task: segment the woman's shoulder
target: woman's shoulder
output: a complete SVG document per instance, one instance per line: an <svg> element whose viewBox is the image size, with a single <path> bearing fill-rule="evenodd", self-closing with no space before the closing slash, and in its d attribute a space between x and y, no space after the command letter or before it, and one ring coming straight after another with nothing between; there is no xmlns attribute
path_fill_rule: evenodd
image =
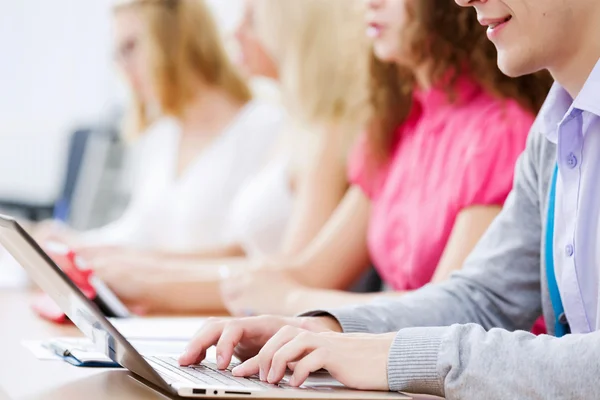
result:
<svg viewBox="0 0 600 400"><path fill-rule="evenodd" d="M156 164L161 160L176 151L179 136L181 131L180 126L176 119L168 117L161 117L151 124L136 141L131 144L129 153L133 163L143 165L145 169L147 166Z"/></svg>
<svg viewBox="0 0 600 400"><path fill-rule="evenodd" d="M473 134L473 140L469 147L469 159L473 160L474 164L481 163L487 165L491 163L503 164L512 167L516 160L523 152L527 146L528 138L534 131L535 115L530 111L522 106L515 100L509 99L507 100L495 100L482 112L479 123L470 130Z"/></svg>
<svg viewBox="0 0 600 400"><path fill-rule="evenodd" d="M370 139L369 132L365 131L358 136L349 154L347 166L347 172L350 183L359 187L368 197L372 199L376 197L382 188L387 177L387 173L390 163L393 163L393 154L389 154L387 160L384 155L379 155L377 151L373 148L373 144ZM400 131L401 127L396 130Z"/></svg>
<svg viewBox="0 0 600 400"><path fill-rule="evenodd" d="M447 146L447 151L455 155L458 159L463 160L462 165L469 170L473 168L487 171L494 164L501 165L511 171L517 158L524 150L535 119L534 114L512 99L500 99L494 96L483 93L475 97L456 114L452 126L452 135L448 135Z"/></svg>
<svg viewBox="0 0 600 400"><path fill-rule="evenodd" d="M173 142L174 143L181 131L179 123L176 118L165 116L159 118L148 127L141 136L139 140L139 146L144 148L155 147L161 147Z"/></svg>
<svg viewBox="0 0 600 400"><path fill-rule="evenodd" d="M482 93L469 105L465 115L469 115L469 126L488 136L498 134L510 134L520 136L527 136L535 120L535 114L521 105L514 99L501 99L486 93Z"/></svg>
<svg viewBox="0 0 600 400"><path fill-rule="evenodd" d="M221 157L230 161L235 164L235 168L246 173L252 173L258 167L262 166L281 136L283 124L283 112L279 106L254 100L248 103L239 111L237 116L224 131L219 142L218 151Z"/></svg>
<svg viewBox="0 0 600 400"><path fill-rule="evenodd" d="M282 107L272 103L256 100L252 100L244 105L233 122L230 125L226 132L228 138L230 143L235 143L235 147L252 149L253 148L271 147L280 135L283 128L285 113Z"/></svg>
<svg viewBox="0 0 600 400"><path fill-rule="evenodd" d="M502 205L512 187L515 164L526 147L527 139L535 118L533 114L513 100L502 100L491 96L487 96L475 101L466 111L470 116L469 120L464 123L463 128L459 130L462 134L455 153L458 167L455 171L461 178L461 187L459 199L462 208L474 205Z"/></svg>
<svg viewBox="0 0 600 400"><path fill-rule="evenodd" d="M464 106L460 112L455 114L451 144L453 148L462 153L468 159L475 157L490 157L502 153L519 154L524 150L528 136L535 120L535 115L529 110L521 106L515 99L501 99L485 93L481 93Z"/></svg>
<svg viewBox="0 0 600 400"><path fill-rule="evenodd" d="M276 127L279 129L285 117L285 111L283 107L275 103L262 100L250 100L241 110L238 119L239 125L258 127Z"/></svg>

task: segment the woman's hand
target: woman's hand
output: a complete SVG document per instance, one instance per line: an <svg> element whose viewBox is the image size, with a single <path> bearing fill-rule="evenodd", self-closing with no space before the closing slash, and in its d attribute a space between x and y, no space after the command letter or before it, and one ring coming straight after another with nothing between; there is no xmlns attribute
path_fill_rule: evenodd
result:
<svg viewBox="0 0 600 400"><path fill-rule="evenodd" d="M154 294L151 287L151 282L159 282L162 276L159 272L142 262L123 254L107 252L102 255L98 254L94 257L84 256L79 267L92 269L95 276L105 283L126 306L133 312L137 314L146 314L155 310L153 305L157 300L152 298Z"/></svg>
<svg viewBox="0 0 600 400"><path fill-rule="evenodd" d="M53 242L63 244L70 247L78 244L77 233L62 222L55 220L46 220L30 226L27 230L36 241L38 243L44 248L48 243Z"/></svg>
<svg viewBox="0 0 600 400"><path fill-rule="evenodd" d="M145 249L141 249L133 247L118 245L104 245L100 246L96 245L90 246L77 246L73 247L73 251L83 260L92 263L95 261L112 259L119 262L140 263L151 263L151 261L158 261L159 259L153 251Z"/></svg>
<svg viewBox="0 0 600 400"><path fill-rule="evenodd" d="M345 334L330 332L315 333L296 326L285 326L265 344L257 355L232 370L235 376L246 377L259 374L261 380L274 384L279 383L284 377L287 367L293 364L293 374L288 383L292 386L299 387L306 381L310 374L324 368L336 379L348 387L363 390L376 390L385 391L389 390L387 375L388 354L396 333L379 335L367 334Z"/></svg>
<svg viewBox="0 0 600 400"><path fill-rule="evenodd" d="M221 283L222 300L230 313L235 316L268 315L293 315L298 313L296 309L290 310L291 305L296 304L296 299L300 298L304 288L293 280L285 269L263 268L250 268L235 274L223 276Z"/></svg>
<svg viewBox="0 0 600 400"><path fill-rule="evenodd" d="M340 325L332 318L328 317L306 318L289 318L269 316L256 317L239 319L209 319L188 345L186 352L180 357L179 361L182 366L187 366L200 363L205 358L207 349L216 344L217 364L220 369L224 369L228 367L234 355L242 360L246 360L257 355L263 346L283 327L290 326L314 332L341 331Z"/></svg>

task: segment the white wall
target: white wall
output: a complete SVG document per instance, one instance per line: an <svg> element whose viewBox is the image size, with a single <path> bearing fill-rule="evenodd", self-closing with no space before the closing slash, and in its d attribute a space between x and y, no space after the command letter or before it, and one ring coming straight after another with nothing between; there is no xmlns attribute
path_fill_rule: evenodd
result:
<svg viewBox="0 0 600 400"><path fill-rule="evenodd" d="M243 3L243 0L205 0L212 8L216 17L220 24L225 34L231 33L237 24L238 19L241 15Z"/></svg>
<svg viewBox="0 0 600 400"><path fill-rule="evenodd" d="M92 121L109 111L110 107L122 97L122 89L112 67L110 13L111 0L1 0L0 20L0 199L28 200L35 203L49 203L57 196L62 180L67 135L78 124ZM207 0L212 6L225 31L229 31L235 24L240 13L241 0Z"/></svg>

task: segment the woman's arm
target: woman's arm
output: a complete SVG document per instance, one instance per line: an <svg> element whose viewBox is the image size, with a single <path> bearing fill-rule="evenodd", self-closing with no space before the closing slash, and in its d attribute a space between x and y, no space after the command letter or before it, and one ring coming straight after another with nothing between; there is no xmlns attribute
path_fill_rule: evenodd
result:
<svg viewBox="0 0 600 400"><path fill-rule="evenodd" d="M446 280L452 272L461 268L466 259L494 219L501 211L501 207L491 206L470 207L460 212L457 218L451 235L436 269L432 282L436 283ZM336 308L351 305L368 303L377 298L402 296L407 292L363 293L353 293L337 290L330 290L299 287L292 292L286 314L295 315L311 309L328 308Z"/></svg>
<svg viewBox="0 0 600 400"><path fill-rule="evenodd" d="M261 268L245 270L233 279L229 279L223 282L223 299L228 310L235 315L260 314L275 314L292 315L328 301L332 293L342 293L323 289L345 289L359 277L369 265L369 258L366 238L370 209L370 202L359 188L353 187L349 191L329 221L319 234L294 263L285 260L276 264L266 265ZM311 296L302 296L306 293Z"/></svg>
<svg viewBox="0 0 600 400"><path fill-rule="evenodd" d="M216 260L224 258L245 257L246 255L245 251L240 243L231 243L233 244L224 245L210 249L192 252L182 252L160 251L148 251L149 255L158 259L164 262L177 261L201 262L211 260Z"/></svg>
<svg viewBox="0 0 600 400"><path fill-rule="evenodd" d="M314 147L306 146L308 150L308 157L304 157L294 177L295 196L294 207L284 238L281 253L285 256L292 256L302 251L318 233L330 217L342 199L348 187L346 175L346 159L345 155L348 139L348 132L336 126L332 126L324 132L319 132L319 139ZM160 262L183 261L195 262L215 261L222 258L241 257L247 256L244 249L238 242L203 250L187 252L177 252L154 250L148 250L138 251L140 256L155 258ZM277 145L278 151L287 151L292 144L283 141Z"/></svg>
<svg viewBox="0 0 600 400"><path fill-rule="evenodd" d="M172 261L166 264L160 263L155 259L141 259L119 256L108 256L96 257L90 264L97 276L110 287L119 298L131 309L140 313L179 314L212 314L217 315L226 313L225 308L220 296L221 265L227 265L228 273L235 273L248 268L245 259L222 259L220 264L201 264L184 261Z"/></svg>
<svg viewBox="0 0 600 400"><path fill-rule="evenodd" d="M346 173L345 151L340 150L346 147L348 132L334 126L323 132L318 133L320 137L314 150L308 146L308 157L303 158L293 177L294 182L289 184L295 188L294 199L294 207L285 233L281 251L281 255L285 257L291 257L301 252L315 237L326 223L339 204L348 188ZM183 260L194 261L246 256L245 252L241 244L232 244L227 246L202 251L186 253L157 252L153 255L164 260ZM287 152L292 143L282 142L277 146L279 152ZM300 136L307 132L299 132Z"/></svg>
<svg viewBox="0 0 600 400"><path fill-rule="evenodd" d="M309 158L303 161L294 177L295 197L294 208L283 241L281 254L285 256L293 256L303 251L312 241L327 222L343 198L348 188L345 151L348 140L348 132L337 126L333 126L320 133L319 145L313 150L309 150Z"/></svg>
<svg viewBox="0 0 600 400"><path fill-rule="evenodd" d="M342 289L351 284L369 264L366 235L370 207L369 202L360 189L352 188L322 231L304 253L299 262L277 270L266 268L254 269L246 258L210 260L170 260L164 262L151 257L134 257L130 255L102 253L89 256L90 266L102 280L106 282L127 305L138 310L163 313L191 313L224 312L226 303L229 310L237 308L230 303L240 303L239 311L250 309L258 313L286 313L286 297L293 296L294 290L288 290L278 274L283 271L295 288L300 284L310 287ZM230 275L243 274L230 279L224 279L219 273L226 267ZM236 298L221 298L221 283L225 293L232 292ZM315 304L303 298L297 305L303 310L302 301L307 301L306 308ZM280 309L264 309L260 304L280 306ZM275 288L284 289L279 292Z"/></svg>
<svg viewBox="0 0 600 400"><path fill-rule="evenodd" d="M287 273L298 283L311 288L345 289L356 280L369 264L369 257L367 243L367 234L370 211L370 201L358 187L352 187L348 192L330 219L317 236L303 252L298 256L297 261Z"/></svg>
<svg viewBox="0 0 600 400"><path fill-rule="evenodd" d="M245 278L227 280L225 286L232 295L224 297L229 310L235 313L251 310L255 313L268 313L294 315L310 309L341 307L347 305L368 303L376 298L401 296L406 292L367 294L348 293L341 290L353 282L365 269L368 264L368 252L366 242L366 234L369 211L369 202L358 188L352 188L328 224L304 253L300 262L288 270L276 271L267 269L249 270L250 265L243 259L227 259L197 262L171 260L165 264L156 262L110 257L97 260L93 265L101 277L131 306L156 312L168 312L189 313L224 312L225 306L221 299L219 285L220 280L219 265L227 265L230 274L243 273ZM466 256L498 212L495 207L478 207L465 210L460 213L436 274L440 281L462 265Z"/></svg>
<svg viewBox="0 0 600 400"><path fill-rule="evenodd" d="M474 206L462 210L457 217L450 237L446 245L431 282L436 283L447 280L451 273L461 268L468 256L492 223L502 210L501 206Z"/></svg>

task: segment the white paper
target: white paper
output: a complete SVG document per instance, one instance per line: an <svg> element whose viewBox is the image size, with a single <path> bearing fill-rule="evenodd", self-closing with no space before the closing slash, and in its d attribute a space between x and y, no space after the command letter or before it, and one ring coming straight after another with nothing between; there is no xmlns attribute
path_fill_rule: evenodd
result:
<svg viewBox="0 0 600 400"><path fill-rule="evenodd" d="M38 360L61 360L61 358L51 351L43 346L43 341L37 340L21 340L21 345L28 349Z"/></svg>
<svg viewBox="0 0 600 400"><path fill-rule="evenodd" d="M194 317L182 318L155 318L138 317L125 319L113 318L109 319L115 328L129 340L179 341L189 341L205 323L206 318L198 318Z"/></svg>

